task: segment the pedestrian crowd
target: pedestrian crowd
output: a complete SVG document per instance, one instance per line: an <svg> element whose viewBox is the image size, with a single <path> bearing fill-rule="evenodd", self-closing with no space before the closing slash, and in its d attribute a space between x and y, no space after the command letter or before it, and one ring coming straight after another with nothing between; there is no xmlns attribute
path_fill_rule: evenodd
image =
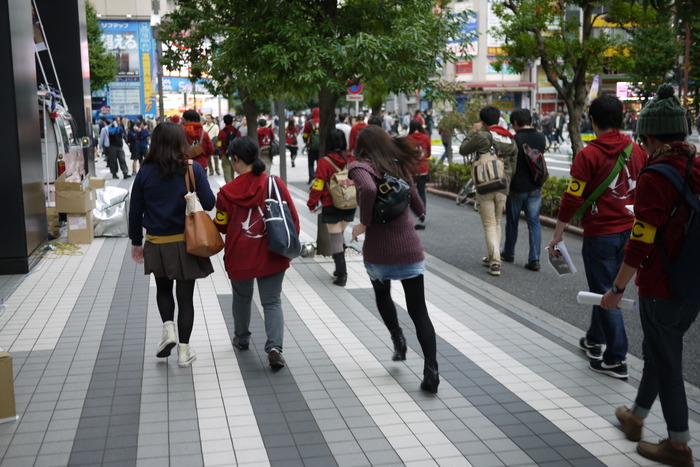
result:
<svg viewBox="0 0 700 467"><path fill-rule="evenodd" d="M636 116L635 125L639 143L622 131L627 123L622 102L611 95L594 98L581 121L596 137L575 155L546 256L559 257L570 220L579 218L583 233L582 258L590 292L602 295L600 304L592 307L589 327L578 343L592 371L620 379L628 379L626 330L619 304L628 283L636 275L643 340L644 370L633 407L619 406L615 413L627 438L636 442L640 455L670 465L693 465L688 428L688 411L682 373L682 338L699 313L700 304L686 300L671 286L667 269L677 258L693 211L684 200L685 192L700 193L700 168L694 145L686 143L689 127L687 112L666 85ZM192 300L195 280L213 272L210 260L188 254L184 240L187 168L193 160L196 193L204 210L216 208L215 225L225 237L224 262L233 292L234 346L239 352L249 349L252 296L257 281L267 337L265 348L270 366L278 369L287 365L283 356L284 326L281 291L291 259L269 250L265 219L271 181L277 185L298 234L299 220L294 202L282 180L270 173L280 121L273 115L258 120L257 138L248 136L245 121L226 114L220 124L209 115L202 124L196 111L187 111L151 129L145 122L129 123L127 134L114 136L107 121L100 135L115 178L118 161L125 177L129 174L117 138L124 138L132 152L134 180L129 224L133 258L156 278L158 308L163 322L163 335L155 355L166 358L177 345L179 365L188 366L197 357L188 344L194 318ZM377 308L394 347L392 360L405 360L407 348L391 293L391 281L400 281L424 358L422 389L436 394L439 380L435 332L425 303L423 246L418 231L426 228L426 183L431 152L432 115L428 120L418 112L404 120L387 114L369 117L340 115L321 141L321 114L315 107L306 119L289 118L281 123L293 168L299 152L308 154L309 195L306 207L318 215L319 235L326 235L335 267L330 282L341 287L348 283L345 231L358 214L359 223L351 227L352 242L364 234L362 251L365 268L373 287ZM520 213L525 213L529 246L523 267L534 272L540 271L542 235L539 217L544 177L536 161L553 144L560 144L567 118L562 113L540 116L524 108L511 111L506 122L498 108L487 104L460 145L460 153L471 160L486 253L480 260L492 277L502 275L502 262L514 263ZM644 420L658 396L668 428L668 439L655 444L642 440ZM226 183L214 197L206 173L223 173ZM383 219L377 203L389 193L396 214ZM667 166L684 181L680 194L658 167ZM500 225L504 212L506 219L503 244ZM173 311L177 302L177 330ZM150 139L150 147L139 142Z"/></svg>

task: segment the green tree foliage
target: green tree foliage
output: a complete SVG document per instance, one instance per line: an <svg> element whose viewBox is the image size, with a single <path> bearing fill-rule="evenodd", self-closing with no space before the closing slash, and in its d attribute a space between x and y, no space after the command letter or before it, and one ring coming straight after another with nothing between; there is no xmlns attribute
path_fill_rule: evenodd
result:
<svg viewBox="0 0 700 467"><path fill-rule="evenodd" d="M460 37L460 24L462 17L434 11L435 0L323 0L312 2L305 0L259 0L255 2L220 0L177 0L178 9L164 18L162 38L169 47L163 61L170 68L180 68L182 63L189 63L194 77L212 77L212 91L226 95L237 91L244 104L271 98L317 96L321 113L321 142L332 125L335 105L350 81L362 80L367 88L375 88L374 94L393 92L413 92L417 89L430 89L433 94L439 94L444 88L433 79L438 62L456 59L447 47L447 40ZM252 122L247 108L249 131Z"/></svg>
<svg viewBox="0 0 700 467"><path fill-rule="evenodd" d="M668 81L667 75L673 72L673 69L682 50L675 38L674 31L669 21L661 21L652 25L636 28L631 32L632 36L630 49L634 62L628 73L631 82L638 83L638 91L645 101L653 96L661 83Z"/></svg>
<svg viewBox="0 0 700 467"><path fill-rule="evenodd" d="M494 12L501 20L501 25L494 31L507 42L503 47L505 54L501 63L507 62L516 72L522 72L532 63L538 60L549 81L565 104L569 115L568 127L574 155L583 147L580 132L580 122L587 102L590 78L605 68L609 70L627 70L632 60L625 53L625 41L601 29L594 36L592 23L595 18L602 15L600 7L604 4L609 7L622 3L630 3L625 0L611 0L604 2L597 0L554 1L546 0L505 0L494 4Z"/></svg>
<svg viewBox="0 0 700 467"><path fill-rule="evenodd" d="M94 6L88 1L86 5L87 31L88 47L90 73L91 91L97 91L103 89L110 82L115 80L118 68L115 56L107 52L101 39L102 31Z"/></svg>

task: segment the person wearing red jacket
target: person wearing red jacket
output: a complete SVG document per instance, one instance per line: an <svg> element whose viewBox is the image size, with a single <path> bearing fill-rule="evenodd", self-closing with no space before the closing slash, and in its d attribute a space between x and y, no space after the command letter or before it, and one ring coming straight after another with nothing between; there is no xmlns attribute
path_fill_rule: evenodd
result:
<svg viewBox="0 0 700 467"><path fill-rule="evenodd" d="M293 116L288 119L287 125L285 131L285 140L286 148L290 151L291 165L293 167L295 167L295 160L297 156L298 148L298 142L297 140L299 132L299 128L296 126L294 117Z"/></svg>
<svg viewBox="0 0 700 467"><path fill-rule="evenodd" d="M624 406L617 407L615 413L628 440L638 441L637 452L644 457L668 465L693 465L693 456L688 444L690 439L687 402L683 378L682 360L683 336L698 315L700 304L687 302L672 292L664 263L659 251L662 244L670 264L674 263L685 240L685 225L692 214L687 202L678 203L680 193L663 174L648 169L640 176L635 196L633 233L626 247L623 262L610 288L603 297L600 305L606 309L617 309L625 288L636 272L639 297L639 310L644 336L642 346L644 366L636 398L631 409ZM670 84L664 84L659 89L656 97L643 108L638 117L637 128L642 146L649 156L649 166L670 165L686 182L691 193L700 193L700 160L696 156L696 146L686 142L687 131L686 112L681 106ZM657 444L641 441L643 423L658 395L670 437ZM687 270L688 275L698 274L697 270Z"/></svg>
<svg viewBox="0 0 700 467"><path fill-rule="evenodd" d="M264 162L266 172L271 173L273 155L271 152L271 147L272 143L275 139L275 133L273 129L267 125L267 119L261 118L258 122L257 136L261 160Z"/></svg>
<svg viewBox="0 0 700 467"><path fill-rule="evenodd" d="M234 138L240 137L241 135L237 128L233 124L233 115L228 114L223 117L224 127L219 133L217 137L217 145L222 163L222 167L225 183L229 183L233 178L233 169L227 153L228 147Z"/></svg>
<svg viewBox="0 0 700 467"><path fill-rule="evenodd" d="M425 207L427 207L426 200L426 185L429 172L429 163L428 161L431 157L431 140L422 124L416 119L412 119L409 124L409 134L406 138L410 141L415 143L416 147L421 150L421 156L417 165L415 177L417 189ZM416 231L425 229L425 222L420 220L415 226Z"/></svg>
<svg viewBox="0 0 700 467"><path fill-rule="evenodd" d="M603 294L612 286L615 275L620 266L633 223L633 216L625 206L633 203L638 176L647 161L647 154L626 135L620 132L623 120L623 106L621 101L613 96L600 96L591 103L589 114L596 138L576 155L570 170L571 180L568 187L562 196L555 231L548 247L550 255L555 256L562 254L554 248L561 241L568 222L591 194L608 178L620 155L628 146L632 144L631 155L617 176L593 204L584 211L581 223L584 231L582 254L590 292ZM606 310L597 305L592 308L591 324L579 343L580 347L590 359L589 367L594 371L624 380L628 376L626 360L628 345L622 313L619 309ZM602 345L606 345L605 352L602 352Z"/></svg>
<svg viewBox="0 0 700 467"><path fill-rule="evenodd" d="M284 331L284 318L281 303L281 293L285 272L289 268L290 259L270 251L264 220L265 200L268 196L268 175L264 171L264 163L259 157L257 144L252 138L245 136L233 140L230 155L233 167L238 176L220 189L217 197L215 222L220 232L225 234L224 264L232 286L233 296L232 310L234 322L233 346L241 350L249 349L251 308L254 285L256 279L263 311L267 338L265 346L270 366L280 368L286 364L282 355ZM298 233L300 228L298 214L288 189L280 179L276 178L282 197L288 205Z"/></svg>
<svg viewBox="0 0 700 467"><path fill-rule="evenodd" d="M329 233L332 255L335 265L334 279L333 283L340 286L345 286L347 281L347 270L345 258L344 232L349 222L353 221L357 208L347 209L335 208L328 186L333 175L353 161L355 157L345 154L345 136L342 130L333 128L326 139L327 152L325 157L319 159L315 174L315 180L311 187L307 205L312 213L321 208L320 222L326 224Z"/></svg>
<svg viewBox="0 0 700 467"><path fill-rule="evenodd" d="M203 129L200 119L200 115L194 110L188 110L183 113L182 118L184 125L188 143L190 146L190 151L187 156L200 164L203 168L207 169L208 165L208 161L214 152L214 147L210 137Z"/></svg>
<svg viewBox="0 0 700 467"><path fill-rule="evenodd" d="M352 126L351 128L349 140L348 150L352 152L356 146L356 141L359 134L361 130L367 126L367 124L365 121L365 116L362 112L357 115L357 123Z"/></svg>
<svg viewBox="0 0 700 467"><path fill-rule="evenodd" d="M309 178L308 183L310 184L314 181L315 165L319 158L319 152L318 147L313 147L312 136L320 132L320 111L318 107L313 108L309 119L305 122L303 130L303 139L305 143L308 157L308 166Z"/></svg>

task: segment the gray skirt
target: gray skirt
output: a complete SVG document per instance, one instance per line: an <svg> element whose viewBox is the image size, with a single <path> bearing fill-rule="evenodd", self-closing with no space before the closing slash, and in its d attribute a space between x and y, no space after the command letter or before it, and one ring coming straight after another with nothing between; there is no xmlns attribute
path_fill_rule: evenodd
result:
<svg viewBox="0 0 700 467"><path fill-rule="evenodd" d="M155 277L166 277L172 280L182 281L203 278L213 273L213 267L209 258L204 258L192 255L187 252L185 241L157 244L146 241L143 248L144 258L144 273L147 275L153 273Z"/></svg>

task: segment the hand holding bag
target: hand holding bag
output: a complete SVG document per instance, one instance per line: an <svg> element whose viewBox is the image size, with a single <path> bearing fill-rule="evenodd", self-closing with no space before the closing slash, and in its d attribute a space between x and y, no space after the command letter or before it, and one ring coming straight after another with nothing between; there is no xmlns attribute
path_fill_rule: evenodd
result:
<svg viewBox="0 0 700 467"><path fill-rule="evenodd" d="M217 228L208 213L204 211L201 205L196 192L196 184L195 180L192 160L188 160L188 170L185 176L185 180L188 193L184 196L187 201L185 215L185 240L188 253L201 257L209 257L214 255L221 251L224 247L224 242Z"/></svg>
<svg viewBox="0 0 700 467"><path fill-rule="evenodd" d="M268 176L268 196L265 202L266 210L265 208L264 219L269 244L268 249L273 252L291 259L298 257L301 254L302 248L290 210L287 201L283 200L279 190L275 176Z"/></svg>
<svg viewBox="0 0 700 467"><path fill-rule="evenodd" d="M375 223L384 224L394 219L404 212L410 203L410 187L409 183L402 179L388 174L384 174L383 179L377 186L377 193L373 213L373 220Z"/></svg>

